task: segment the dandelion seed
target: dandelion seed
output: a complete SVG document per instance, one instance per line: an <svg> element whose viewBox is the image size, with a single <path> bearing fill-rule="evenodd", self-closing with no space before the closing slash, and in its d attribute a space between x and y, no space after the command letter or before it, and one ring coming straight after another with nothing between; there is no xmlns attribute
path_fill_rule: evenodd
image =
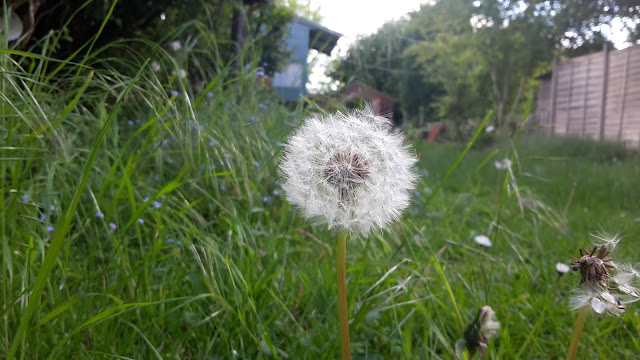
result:
<svg viewBox="0 0 640 360"><path fill-rule="evenodd" d="M104 219L104 213L100 212L102 211L97 210L94 215L97 218Z"/></svg>
<svg viewBox="0 0 640 360"><path fill-rule="evenodd" d="M571 269L568 264L560 263L560 262L556 264L556 271L557 271L559 275L563 275L569 272Z"/></svg>
<svg viewBox="0 0 640 360"><path fill-rule="evenodd" d="M307 119L289 140L284 151L285 155L280 166L284 180L283 187L287 200L302 210L304 216L317 222L326 224L330 228L336 228L367 234L374 229L381 229L400 216L402 210L409 205L411 191L417 178L413 170L416 159L402 143L404 139L402 135L391 131L391 124L386 118L373 115L371 108L354 113L342 114L320 118L313 116Z"/></svg>
<svg viewBox="0 0 640 360"><path fill-rule="evenodd" d="M159 72L161 70L161 66L160 65L157 61L152 61L150 65L151 65L151 69L155 72Z"/></svg>
<svg viewBox="0 0 640 360"><path fill-rule="evenodd" d="M501 161L494 161L494 165L496 169L501 170L506 170L510 168L511 166L511 160L507 159L505 159Z"/></svg>
<svg viewBox="0 0 640 360"><path fill-rule="evenodd" d="M494 131L495 129L496 128L492 125L490 125L486 127L485 130L486 133L490 133Z"/></svg>
<svg viewBox="0 0 640 360"><path fill-rule="evenodd" d="M478 244L487 247L492 247L492 243L490 239L487 236L483 235L478 235L474 237L474 241Z"/></svg>
<svg viewBox="0 0 640 360"><path fill-rule="evenodd" d="M186 70L182 69L179 69L177 73L178 78L181 79L185 79L187 75L187 74Z"/></svg>

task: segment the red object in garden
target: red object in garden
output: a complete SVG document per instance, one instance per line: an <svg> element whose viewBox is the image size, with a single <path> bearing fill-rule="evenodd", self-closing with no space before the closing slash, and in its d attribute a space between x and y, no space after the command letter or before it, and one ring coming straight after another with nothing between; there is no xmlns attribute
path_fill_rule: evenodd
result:
<svg viewBox="0 0 640 360"><path fill-rule="evenodd" d="M430 142L434 142L439 133L441 129L440 126L433 126L429 134L427 141Z"/></svg>

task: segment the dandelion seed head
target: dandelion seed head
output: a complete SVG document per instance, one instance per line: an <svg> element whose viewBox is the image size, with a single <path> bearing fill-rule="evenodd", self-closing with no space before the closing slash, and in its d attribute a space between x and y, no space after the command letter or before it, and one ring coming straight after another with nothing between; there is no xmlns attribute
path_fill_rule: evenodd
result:
<svg viewBox="0 0 640 360"><path fill-rule="evenodd" d="M391 124L386 118L374 115L370 108L356 112L322 117L310 116L289 140L284 148L284 157L280 164L283 189L288 200L300 209L305 217L330 228L344 229L367 235L372 229L381 229L400 216L403 209L408 206L416 179L413 168L416 158L403 143L404 138L400 133L392 131Z"/></svg>
<svg viewBox="0 0 640 360"><path fill-rule="evenodd" d="M478 244L486 247L490 247L492 246L492 242L491 241L487 236L483 235L478 235L474 237L474 241Z"/></svg>
<svg viewBox="0 0 640 360"><path fill-rule="evenodd" d="M560 263L560 262L556 264L556 270L560 276L561 275L568 273L571 270L570 266L564 263Z"/></svg>

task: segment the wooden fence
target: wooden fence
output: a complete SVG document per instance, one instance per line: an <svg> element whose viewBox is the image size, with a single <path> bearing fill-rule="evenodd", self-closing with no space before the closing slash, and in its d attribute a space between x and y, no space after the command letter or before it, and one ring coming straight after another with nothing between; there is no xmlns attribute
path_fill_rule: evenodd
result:
<svg viewBox="0 0 640 360"><path fill-rule="evenodd" d="M540 78L541 83L536 114L537 123L550 134L584 136L599 140L621 141L632 147L640 148L640 44L621 50L612 49L609 44L605 46L601 52L587 55L564 61L555 60L552 73Z"/></svg>

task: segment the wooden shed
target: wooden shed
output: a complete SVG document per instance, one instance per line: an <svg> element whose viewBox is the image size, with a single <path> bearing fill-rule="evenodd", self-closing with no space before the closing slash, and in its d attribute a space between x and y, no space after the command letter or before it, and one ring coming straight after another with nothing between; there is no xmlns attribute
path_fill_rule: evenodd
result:
<svg viewBox="0 0 640 360"><path fill-rule="evenodd" d="M605 44L603 51L563 61L556 58L552 72L539 78L541 82L539 91L536 115L537 124L543 127L547 133L557 135L572 135L588 137L599 140L621 141L632 147L640 147L640 44L620 50L614 50L610 44Z"/></svg>
<svg viewBox="0 0 640 360"><path fill-rule="evenodd" d="M374 107L375 113L393 120L393 115L395 100L385 93L359 82L355 82L338 92L338 96L344 104L353 104L355 105L363 101L371 103Z"/></svg>
<svg viewBox="0 0 640 360"><path fill-rule="evenodd" d="M289 24L289 36L287 40L286 45L291 54L290 62L285 70L274 74L272 83L280 97L286 100L297 100L301 95L307 96L306 86L308 75L308 68L307 59L310 48L326 54L330 55L338 40L342 35L318 24L302 18L296 17L293 22Z"/></svg>

